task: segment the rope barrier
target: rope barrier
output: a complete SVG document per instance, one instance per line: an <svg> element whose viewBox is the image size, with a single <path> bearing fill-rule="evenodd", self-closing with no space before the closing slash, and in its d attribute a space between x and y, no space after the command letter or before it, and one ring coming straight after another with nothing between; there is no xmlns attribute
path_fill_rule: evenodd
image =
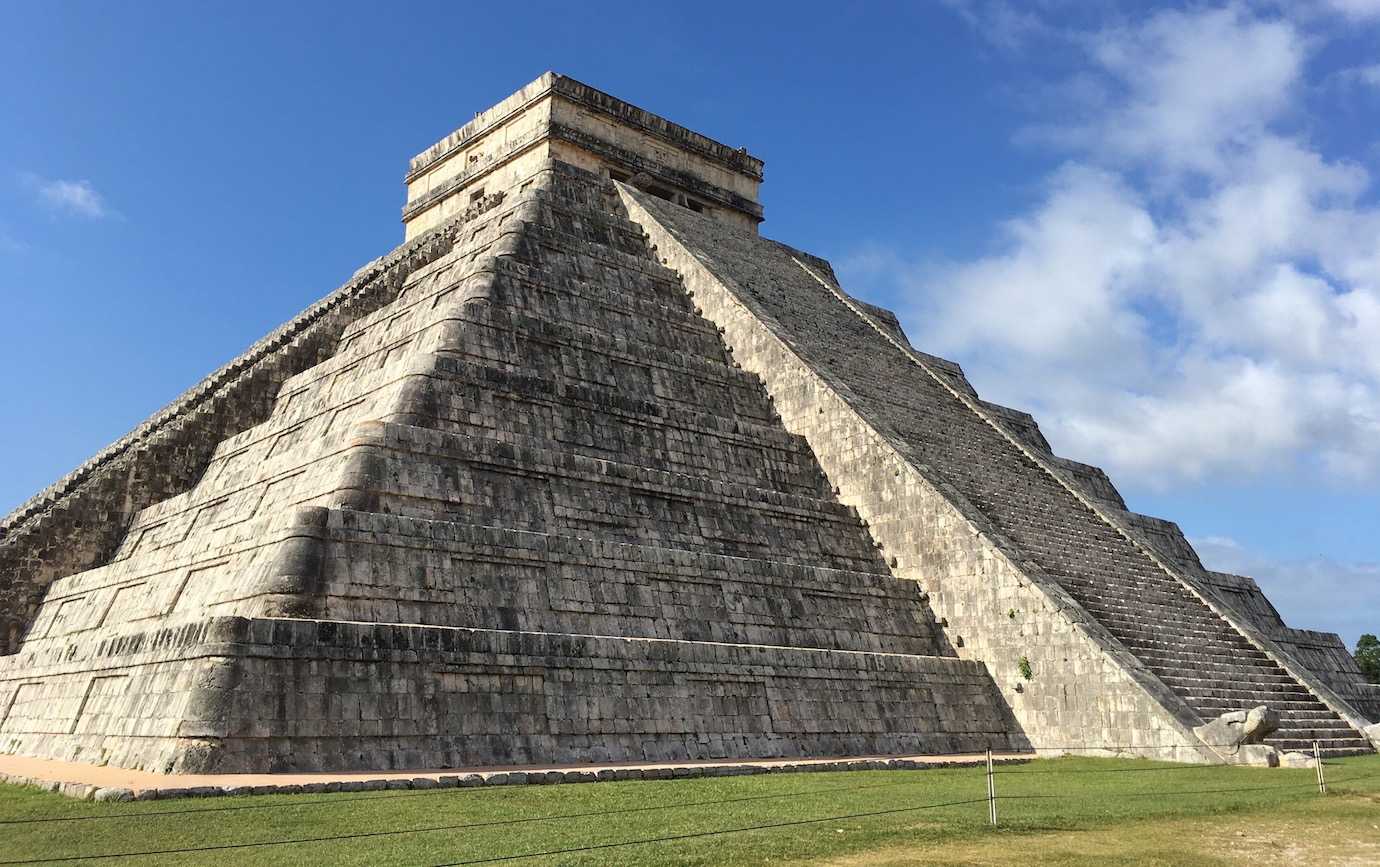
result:
<svg viewBox="0 0 1380 867"><path fill-rule="evenodd" d="M317 842L330 842L365 838L461 830L549 821L602 817L704 806L710 806L845 792L923 785L924 781L911 780L902 782L853 786L837 786L772 794L642 806L608 810L501 819L451 825L279 840L213 845L202 847L57 857L25 860L0 860L0 865L32 864L127 857L150 857L158 855L254 848ZM105 818L140 818L149 814L129 813ZM169 811L165 814L175 814L218 811L209 810ZM394 800L390 798L374 798L365 800Z"/></svg>
<svg viewBox="0 0 1380 867"><path fill-rule="evenodd" d="M551 850L513 854L437 864L433 867L463 867L467 865L604 850L626 846L668 842L746 832L879 816L947 807L986 803L988 798L966 800L824 817L814 819L789 821L702 832L648 838Z"/></svg>
<svg viewBox="0 0 1380 867"><path fill-rule="evenodd" d="M100 853L0 861L0 865L40 864L201 853L293 845L314 844L538 823L805 797L929 784L928 778L911 778L901 781L848 786L829 786L778 793L522 817L515 817L445 825L188 847ZM988 804L990 820L994 825L998 800L1019 801L1085 800L1097 795L1037 794L1003 794L996 791L995 778L1005 776L1101 773L1105 774L1222 769L1222 764L1170 765L1152 767L998 770L987 760L954 766L970 770L975 763L988 780L987 797L981 798L714 830L481 858L447 863L445 867L567 854L861 818L980 803ZM128 811L90 816L53 816L0 820L2 826L33 825L54 822L129 819L138 820L161 816L184 816L197 813L225 813L252 810L298 809L349 803L394 801L405 798L495 791L499 788L470 787L367 796L341 797L333 793L314 800L265 804L237 804L232 806L140 812ZM1233 794L1318 788L1325 794L1327 790L1315 783L1263 786L1118 792L1117 798L1174 798L1213 794ZM1332 785L1380 780L1380 773L1334 778L1326 781ZM924 770L944 770L943 763L931 764ZM1122 749L1126 747L1088 747L1084 749ZM971 753L949 754L970 759ZM1324 762L1330 767L1340 766L1338 762Z"/></svg>
<svg viewBox="0 0 1380 867"><path fill-rule="evenodd" d="M503 786L499 787L476 787L465 789L435 789L369 797L339 797L333 792L318 800L291 803L251 804L204 808L154 811L125 811L107 814L82 816L50 816L25 819L0 820L0 826L72 821L84 821L173 816L203 813L235 812L251 810L300 809L354 802L386 802L413 797L470 794L485 792L511 791L522 787ZM898 787L917 785L918 781L910 780L890 783L877 783L853 786L834 786L775 794L641 807L629 809L636 811L760 800L808 795Z"/></svg>
<svg viewBox="0 0 1380 867"><path fill-rule="evenodd" d="M1285 784L1266 786L1220 788L1212 789L1162 790L1143 792L1118 792L1115 797L1172 797L1202 794L1229 794L1251 792L1308 789L1316 789L1318 785L1314 782L1303 784ZM1047 799L1066 800L1075 800L1081 797L1105 797L1104 794L1081 796L1059 795L1007 795L997 794L996 799L1025 800ZM1350 782L1380 778L1380 775L1367 777L1354 777L1330 781L1331 783Z"/></svg>

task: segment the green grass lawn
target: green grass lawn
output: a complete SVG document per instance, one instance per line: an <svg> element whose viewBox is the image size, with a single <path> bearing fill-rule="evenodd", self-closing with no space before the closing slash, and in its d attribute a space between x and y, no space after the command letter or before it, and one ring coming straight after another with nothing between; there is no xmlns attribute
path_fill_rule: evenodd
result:
<svg viewBox="0 0 1380 867"><path fill-rule="evenodd" d="M1327 841L1336 847L1372 838L1380 845L1380 755L1329 762L1330 797L1318 795L1314 771L1190 766L1114 759L1061 759L998 767L1000 828L988 827L983 769L842 772L667 781L187 800L107 804L74 801L33 789L0 785L0 863L71 863L78 855L100 864L258 864L407 865L474 863L530 855L523 863L598 864L750 864L832 860L842 863L913 863L917 861L1029 863L1051 853L1056 863L1146 863L1224 863L1205 853L1200 860L1189 837L1229 826L1328 827Z"/></svg>

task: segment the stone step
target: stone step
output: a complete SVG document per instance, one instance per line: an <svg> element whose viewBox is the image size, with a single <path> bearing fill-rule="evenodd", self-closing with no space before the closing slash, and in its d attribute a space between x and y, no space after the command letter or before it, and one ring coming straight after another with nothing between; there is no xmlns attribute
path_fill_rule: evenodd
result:
<svg viewBox="0 0 1380 867"><path fill-rule="evenodd" d="M1096 601L1107 608L1109 612L1131 617L1144 614L1147 610L1158 611L1164 608L1164 614L1171 620L1192 623L1217 622L1223 619L1191 594L1175 592L1176 588L1168 587L1156 592L1135 588L1102 588L1080 579L1070 579L1070 587L1087 594L1089 599Z"/></svg>
<svg viewBox="0 0 1380 867"><path fill-rule="evenodd" d="M501 241L494 244L500 255L511 255L518 260L535 266L577 275L582 279L591 280L601 278L605 268L625 269L652 277L675 281L676 275L653 255L629 253L560 232L539 222L529 221L520 228L514 225L511 246Z"/></svg>
<svg viewBox="0 0 1380 867"><path fill-rule="evenodd" d="M1154 657L1173 660L1182 660L1190 663L1212 657L1226 655L1235 663L1247 667L1257 667L1261 665L1275 667L1274 663L1262 652L1255 650L1242 639L1239 643L1224 641L1211 641L1191 642L1171 636L1148 637L1141 635L1118 634L1118 630L1110 629L1127 647L1136 651L1138 656L1142 650Z"/></svg>
<svg viewBox="0 0 1380 867"><path fill-rule="evenodd" d="M465 357L476 361L525 370L549 370L568 377L661 396L698 394L703 402L725 415L740 414L761 422L775 422L775 415L758 378L724 362L646 342L619 337L575 323L561 323L529 316L510 308L485 308L481 311L468 309L457 313L456 331L447 338L439 354Z"/></svg>
<svg viewBox="0 0 1380 867"><path fill-rule="evenodd" d="M1177 673L1193 666L1179 660L1163 665L1153 658L1141 654L1140 659L1159 676L1167 677L1175 683L1186 687L1192 684L1211 684L1238 685L1245 688L1279 688L1290 689L1301 688L1300 684L1291 678L1280 680L1281 669L1264 665L1252 666L1201 666L1188 675Z"/></svg>
<svg viewBox="0 0 1380 867"><path fill-rule="evenodd" d="M1283 710L1272 708L1281 717L1281 726L1290 731L1306 729L1321 730L1329 730L1340 734L1331 736L1342 736L1349 737L1354 733L1354 729L1349 724L1337 717L1325 715L1327 711L1293 710Z"/></svg>
<svg viewBox="0 0 1380 867"><path fill-rule="evenodd" d="M538 269L561 278L576 276L592 285L611 284L622 290L643 293L649 299L683 299L687 297L677 274L663 265L655 254L644 245L640 251L611 249L553 225L550 219L534 213L524 213L517 216L512 228L519 228L528 246L506 249L498 258L519 261L524 267ZM568 259L557 262L550 257L551 252L572 257L584 257L588 262ZM537 247L547 247L548 255L529 255L534 240ZM632 281L610 279L609 268L624 272L621 276ZM597 273L587 273L589 261L601 266ZM634 224L628 224L635 233L642 230Z"/></svg>
<svg viewBox="0 0 1380 867"><path fill-rule="evenodd" d="M495 626L532 632L616 635L630 638L691 640L873 652L938 653L937 632L918 583L891 575L832 569L771 559L721 556L690 548L670 548L353 511L337 510L327 522L330 556L323 571L325 618L353 622L406 622L449 627L482 628Z"/></svg>
<svg viewBox="0 0 1380 867"><path fill-rule="evenodd" d="M1143 625L1151 628L1173 626L1210 632L1225 630L1234 631L1226 621L1206 608L1186 606L1180 601L1172 607L1138 603L1138 600L1129 599L1124 603L1106 596L1088 596L1086 607L1091 611L1095 609L1100 618L1115 620L1132 625Z"/></svg>
<svg viewBox="0 0 1380 867"><path fill-rule="evenodd" d="M719 332L715 325L696 312L692 300L677 283L649 298L646 293L625 290L623 283L610 280L586 281L503 257L494 261L499 303L522 308L534 315L559 320L581 320L604 321L616 319L618 328L641 339L655 340L666 329L718 338ZM673 289L682 293L675 297L669 296Z"/></svg>
<svg viewBox="0 0 1380 867"><path fill-rule="evenodd" d="M647 423L659 423L689 430L696 435L720 437L731 434L740 437L745 442L763 443L772 448L794 448L808 454L809 448L803 437L788 432L774 419L768 422L711 412L690 394L682 400L670 395L633 396L624 389L582 379L561 376L559 371L496 365L491 362L454 356L446 356L435 359L435 372L440 375L454 377L494 391L506 389L596 408L603 412L625 415Z"/></svg>
<svg viewBox="0 0 1380 867"><path fill-rule="evenodd" d="M1227 657L1176 649L1161 645L1148 647L1133 641L1126 645L1144 663L1158 674L1162 674L1169 678L1189 681L1247 683L1253 685L1304 686L1262 653L1258 656L1244 652Z"/></svg>
<svg viewBox="0 0 1380 867"><path fill-rule="evenodd" d="M1169 625L1157 628L1098 617L1101 623L1125 642L1137 641L1152 645L1157 643L1201 648L1203 652L1212 651L1223 651L1232 652L1250 647L1240 635L1223 629L1212 631L1186 629Z"/></svg>
<svg viewBox="0 0 1380 867"><path fill-rule="evenodd" d="M777 428L692 411L693 407L625 399L616 389L530 376L455 359L443 359L447 371L414 387L405 411L384 417L386 421L508 441L527 446L552 448L592 457L815 497L831 497L827 480L803 440Z"/></svg>
<svg viewBox="0 0 1380 867"><path fill-rule="evenodd" d="M1297 682L1285 683L1255 683L1237 678L1203 676L1195 680L1184 681L1184 690L1200 696L1210 695L1218 692L1285 696L1290 695L1304 696L1315 699L1311 692ZM1222 698L1230 698L1230 695L1223 695Z"/></svg>
<svg viewBox="0 0 1380 867"><path fill-rule="evenodd" d="M1213 689L1203 688L1180 693L1188 703L1201 710L1212 710L1214 716L1263 704L1278 710L1302 710L1310 712L1326 711L1329 707L1305 692L1273 692L1256 689Z"/></svg>
<svg viewBox="0 0 1380 867"><path fill-rule="evenodd" d="M715 554L762 556L867 572L885 572L888 568L852 509L837 502L661 471L547 449L521 448L506 442L385 423L370 446L379 454L369 473L357 483L364 510L571 535L596 535L610 540L677 547L700 546Z"/></svg>
<svg viewBox="0 0 1380 867"><path fill-rule="evenodd" d="M1338 756L1373 753L1373 748L1368 747L1364 739L1358 737L1354 738L1339 738L1317 739L1317 743L1323 755ZM1269 737L1263 742L1281 751L1298 751L1312 754L1314 739L1283 737Z"/></svg>
<svg viewBox="0 0 1380 867"><path fill-rule="evenodd" d="M1224 629L1221 634L1214 637L1194 636L1166 631L1154 631L1129 627L1124 624L1113 623L1106 628L1128 641L1143 644L1149 651L1161 647L1168 651L1176 651L1200 657L1215 655L1227 655L1244 659L1268 659L1266 655L1252 645L1238 633Z"/></svg>
<svg viewBox="0 0 1380 867"><path fill-rule="evenodd" d="M1228 622L1190 595L1173 599L1157 600L1130 592L1120 595L1091 590L1075 581L1065 582L1065 587L1088 608L1110 618L1115 618L1131 623L1180 626L1184 628L1209 630L1227 629L1234 631Z"/></svg>
<svg viewBox="0 0 1380 867"><path fill-rule="evenodd" d="M1297 687L1296 681L1286 675L1278 675L1265 673L1259 674L1250 673L1229 678L1217 678L1206 676L1200 672L1191 672L1185 669L1168 669L1156 667L1155 672L1160 679L1178 691L1191 689L1200 683L1219 683L1226 682L1240 685L1245 688L1266 687Z"/></svg>
<svg viewBox="0 0 1380 867"><path fill-rule="evenodd" d="M1151 665L1161 665L1167 668L1186 668L1195 670L1226 671L1235 670L1244 672L1260 670L1262 666L1278 671L1283 671L1263 652L1248 646L1244 648L1232 648L1229 654L1196 649L1164 642L1154 642L1128 637L1126 644L1137 644L1136 654Z"/></svg>
<svg viewBox="0 0 1380 867"><path fill-rule="evenodd" d="M1332 712L1322 703L1311 697L1266 696L1255 694L1246 694L1237 696L1224 696L1200 695L1189 700L1195 707L1216 717L1224 713L1247 709L1263 704L1281 712L1294 712L1290 718L1306 717L1315 718L1322 716L1331 716Z"/></svg>

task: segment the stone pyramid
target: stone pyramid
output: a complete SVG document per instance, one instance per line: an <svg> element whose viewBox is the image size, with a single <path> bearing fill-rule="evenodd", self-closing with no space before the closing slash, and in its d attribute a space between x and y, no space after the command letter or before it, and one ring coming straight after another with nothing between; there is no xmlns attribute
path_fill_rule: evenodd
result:
<svg viewBox="0 0 1380 867"><path fill-rule="evenodd" d="M980 401L955 365L911 349L893 315L844 294L827 263L757 235L762 162L563 76L548 73L412 160L404 243L0 523L0 751L161 771L237 771L464 767L483 764L860 755L1125 745L1156 755L1209 762L1222 756L1193 731L1221 711L1269 703L1286 719L1274 742L1287 749L1317 738L1333 753L1369 748L1358 731L1380 708L1335 637L1286 628L1249 579L1206 572L1172 525L1129 513L1101 471L1053 456L1030 417Z"/></svg>

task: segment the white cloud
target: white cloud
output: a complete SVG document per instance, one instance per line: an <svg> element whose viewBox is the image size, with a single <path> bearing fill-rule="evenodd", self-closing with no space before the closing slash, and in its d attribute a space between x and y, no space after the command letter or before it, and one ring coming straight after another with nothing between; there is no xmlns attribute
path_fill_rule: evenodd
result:
<svg viewBox="0 0 1380 867"><path fill-rule="evenodd" d="M1287 20L1233 6L1159 13L1135 27L1119 25L1072 39L1082 48L1088 69L1076 79L1069 114L1036 131L1036 138L1063 149L1068 161L1047 179L1041 200L1029 212L1007 222L992 253L975 261L915 267L901 255L874 250L841 266L859 290L880 279L893 281L906 298L900 311L917 346L959 359L986 397L1033 410L1060 453L1103 464L1117 477L1163 489L1183 480L1244 474L1307 474L1357 482L1380 477L1380 212L1372 205L1373 179L1363 166L1328 158L1293 128L1310 92L1304 73L1316 39Z"/></svg>
<svg viewBox="0 0 1380 867"><path fill-rule="evenodd" d="M951 289L935 300L935 311L944 323L943 344L956 348L998 343L1027 355L1091 358L1122 342L1139 343L1142 339L1140 318L1129 314L1123 302L1133 288L1126 279L1144 269L1157 243L1156 226L1136 195L1113 174L1079 165L1068 165L1050 180L1044 207L1034 214L1013 220L1004 227L1006 247L1001 253L954 272ZM1068 315L1071 308L1080 311L1077 319Z"/></svg>
<svg viewBox="0 0 1380 867"><path fill-rule="evenodd" d="M997 48L1010 51L1017 50L1033 39L1051 34L1051 29L1047 27L1041 17L1023 6L1004 0L942 0L943 4L955 12L986 41Z"/></svg>
<svg viewBox="0 0 1380 867"><path fill-rule="evenodd" d="M1251 576L1260 585L1288 625L1299 628L1339 632L1350 649L1360 634L1380 632L1380 563L1340 562L1322 557L1287 560L1274 560L1247 549L1232 539L1223 537L1207 537L1190 540L1208 569ZM1348 599L1347 605L1337 605L1339 599Z"/></svg>
<svg viewBox="0 0 1380 867"><path fill-rule="evenodd" d="M1344 69L1337 74L1345 82L1354 82L1373 87L1380 88L1380 64Z"/></svg>
<svg viewBox="0 0 1380 867"><path fill-rule="evenodd" d="M1359 21L1371 19L1380 19L1380 0L1325 0L1324 5L1331 10L1347 18Z"/></svg>
<svg viewBox="0 0 1380 867"><path fill-rule="evenodd" d="M1160 13L1138 28L1117 28L1090 35L1086 49L1118 97L1115 107L1072 128L1064 138L1109 156L1155 163L1160 169L1218 170L1231 150L1242 147L1258 136L1269 120L1289 105L1305 57L1303 38L1288 21L1255 19L1245 10L1235 5L1208 11Z"/></svg>
<svg viewBox="0 0 1380 867"><path fill-rule="evenodd" d="M47 179L31 174L22 175L25 183L34 193L40 205L55 214L93 219L100 219L115 215L104 199L88 180Z"/></svg>

